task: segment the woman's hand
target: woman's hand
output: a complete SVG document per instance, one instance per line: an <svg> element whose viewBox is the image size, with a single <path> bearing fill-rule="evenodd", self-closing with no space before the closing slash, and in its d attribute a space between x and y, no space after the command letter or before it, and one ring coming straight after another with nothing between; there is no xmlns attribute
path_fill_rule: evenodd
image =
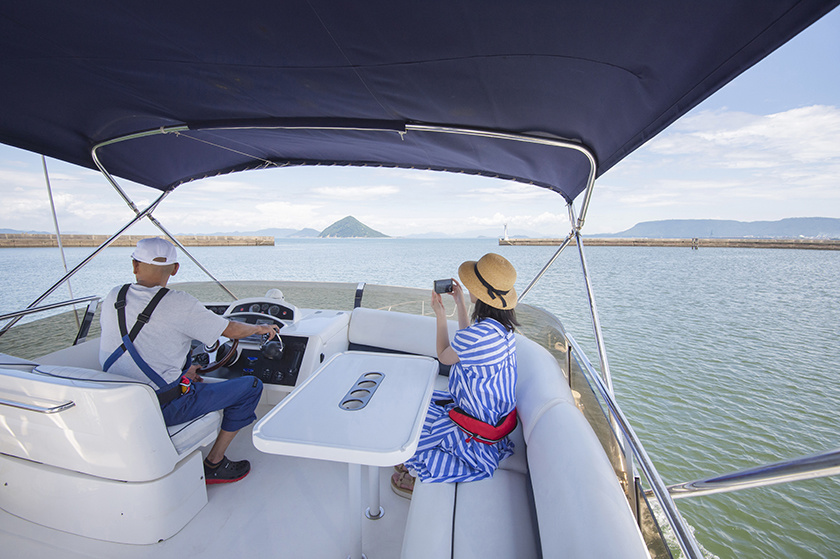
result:
<svg viewBox="0 0 840 559"><path fill-rule="evenodd" d="M439 293L433 292L432 294L431 305L434 312L437 317L445 317L445 308L444 308L441 296Z"/></svg>
<svg viewBox="0 0 840 559"><path fill-rule="evenodd" d="M451 293L452 296L455 300L456 304L460 302L460 303L464 303L464 294L463 289L459 282L453 278L452 280L453 284L453 289Z"/></svg>
<svg viewBox="0 0 840 559"><path fill-rule="evenodd" d="M453 288L452 295L455 301L458 321L460 329L466 328L469 324L469 320L465 298L465 295L462 287L458 281L453 278Z"/></svg>
<svg viewBox="0 0 840 559"><path fill-rule="evenodd" d="M448 327L447 318L440 293L433 292L431 303L436 316L436 350L439 361L446 365L450 365L459 361L458 356L449 344Z"/></svg>

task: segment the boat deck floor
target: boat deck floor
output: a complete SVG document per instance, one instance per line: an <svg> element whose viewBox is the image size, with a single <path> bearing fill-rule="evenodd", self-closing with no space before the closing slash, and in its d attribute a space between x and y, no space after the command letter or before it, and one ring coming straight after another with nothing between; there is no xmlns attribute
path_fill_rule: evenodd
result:
<svg viewBox="0 0 840 559"><path fill-rule="evenodd" d="M196 557L214 558L263 557L288 558L346 558L349 553L348 543L350 524L348 517L348 465L341 463L264 454L253 447L250 427L242 430L234 440L227 454L232 460L249 459L253 471L244 479L235 483L208 486L208 503L191 522L172 538L154 545L136 545L116 544L77 536L46 528L0 511L0 548L4 557L119 558L131 559L152 557L156 559ZM395 495L390 488L391 468L380 468L379 473L381 503L386 513L378 520L363 519L363 550L368 559L399 557L410 501ZM363 474L362 503L367 508L367 476ZM262 406L257 410L262 415L269 411L270 407Z"/></svg>

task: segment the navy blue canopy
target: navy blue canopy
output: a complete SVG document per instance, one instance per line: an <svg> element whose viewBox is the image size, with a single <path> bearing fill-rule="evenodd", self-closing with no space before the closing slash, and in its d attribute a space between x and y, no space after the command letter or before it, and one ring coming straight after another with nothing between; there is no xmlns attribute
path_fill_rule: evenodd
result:
<svg viewBox="0 0 840 559"><path fill-rule="evenodd" d="M114 175L163 190L203 176L273 165L306 164L377 165L437 169L504 177L552 188L571 201L585 188L590 166L581 154L548 146L473 135L444 134L423 129L426 125L572 140L590 149L602 174L702 100L836 6L837 0L684 1L528 0L501 2L489 0L258 1L216 2L84 0L4 2L0 10L0 138L2 142L93 169L90 150L95 144L128 134L183 125L183 130L105 146L99 153L102 162Z"/></svg>

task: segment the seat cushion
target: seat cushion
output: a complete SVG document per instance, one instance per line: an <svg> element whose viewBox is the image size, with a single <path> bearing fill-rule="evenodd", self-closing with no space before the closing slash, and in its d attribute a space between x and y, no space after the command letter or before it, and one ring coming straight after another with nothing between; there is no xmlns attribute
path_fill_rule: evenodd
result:
<svg viewBox="0 0 840 559"><path fill-rule="evenodd" d="M416 481L408 515L402 550L402 559L424 559L442 557L450 557L454 509L455 489L456 483L424 483Z"/></svg>
<svg viewBox="0 0 840 559"><path fill-rule="evenodd" d="M223 415L221 411L213 411L189 422L167 427L168 433L177 453L181 457L185 456L194 450L208 445L214 442L219 431Z"/></svg>
<svg viewBox="0 0 840 559"><path fill-rule="evenodd" d="M536 517L527 475L508 470L498 469L491 478L474 482L458 484L455 499L455 519L453 556L459 559L526 559L540 557L539 539Z"/></svg>

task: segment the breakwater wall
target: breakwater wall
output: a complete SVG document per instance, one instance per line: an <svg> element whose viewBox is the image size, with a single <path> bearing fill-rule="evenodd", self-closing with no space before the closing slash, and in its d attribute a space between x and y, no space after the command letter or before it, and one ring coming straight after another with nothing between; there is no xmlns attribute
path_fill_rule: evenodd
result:
<svg viewBox="0 0 840 559"><path fill-rule="evenodd" d="M225 236L175 235L176 239L185 246L274 246L276 239L272 236ZM0 234L0 248L17 248L58 247L57 237L53 234ZM61 235L62 247L97 247L104 243L110 236L103 235ZM150 235L123 235L116 239L110 246L127 247L133 247L141 239L150 237Z"/></svg>
<svg viewBox="0 0 840 559"><path fill-rule="evenodd" d="M701 248L753 248L796 249L825 250L840 250L840 240L812 239L727 239L705 238L681 239L614 238L593 238L584 239L585 246L629 246ZM545 238L543 239L499 239L499 246L560 246L565 239L555 238Z"/></svg>

